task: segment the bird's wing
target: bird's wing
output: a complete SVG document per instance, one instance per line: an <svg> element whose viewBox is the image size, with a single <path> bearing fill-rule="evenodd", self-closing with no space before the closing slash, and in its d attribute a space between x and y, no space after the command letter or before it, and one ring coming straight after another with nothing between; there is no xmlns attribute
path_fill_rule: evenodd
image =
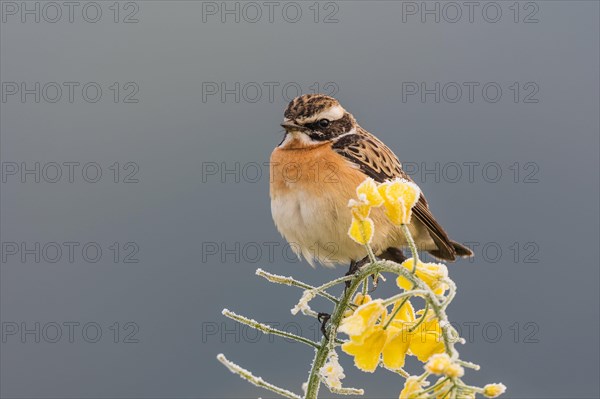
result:
<svg viewBox="0 0 600 399"><path fill-rule="evenodd" d="M401 178L411 181L413 180L402 169L401 163L391 149L374 136L360 128L356 133L345 135L333 142L332 147L336 152L348 160L362 171L366 175L380 183L397 178ZM443 259L454 260L456 253L453 243L444 230L435 219L428 207L428 203L422 193L412 212L416 217L428 230L438 249L433 255Z"/></svg>

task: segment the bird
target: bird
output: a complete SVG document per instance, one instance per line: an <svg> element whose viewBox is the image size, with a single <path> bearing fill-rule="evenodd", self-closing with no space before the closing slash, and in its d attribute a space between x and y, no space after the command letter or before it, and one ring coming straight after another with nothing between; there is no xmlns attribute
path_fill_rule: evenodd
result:
<svg viewBox="0 0 600 399"><path fill-rule="evenodd" d="M350 269L355 269L367 261L365 248L347 235L352 218L348 205L349 200L355 197L357 185L370 178L379 184L399 178L412 181L394 152L375 136L360 126L352 114L345 110L335 98L321 94L305 94L293 99L284 111L284 138L272 152L269 163L271 211L275 226L287 241L294 252L314 267L316 262L329 268L339 264L350 264ZM419 250L426 251L436 259L453 262L460 257L469 257L474 255L470 249L451 239L432 214L425 196L421 193L413 211L409 229ZM402 250L408 245L401 228L393 224L386 218L382 208L374 208L370 216L374 222L375 232L370 244L376 257L402 263L406 258Z"/></svg>

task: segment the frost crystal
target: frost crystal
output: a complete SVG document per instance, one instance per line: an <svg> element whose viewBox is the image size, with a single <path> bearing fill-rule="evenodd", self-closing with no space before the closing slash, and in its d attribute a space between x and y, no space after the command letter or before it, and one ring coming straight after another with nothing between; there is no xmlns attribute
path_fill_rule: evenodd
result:
<svg viewBox="0 0 600 399"><path fill-rule="evenodd" d="M315 298L316 294L314 291L310 290L306 290L297 304L291 309L291 313L294 315L301 311L304 314L308 313L312 310L308 304L311 300Z"/></svg>

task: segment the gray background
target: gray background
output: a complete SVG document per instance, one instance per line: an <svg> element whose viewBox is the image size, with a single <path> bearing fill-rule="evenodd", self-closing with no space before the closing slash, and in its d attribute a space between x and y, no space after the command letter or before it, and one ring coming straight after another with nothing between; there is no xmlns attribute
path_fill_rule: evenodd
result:
<svg viewBox="0 0 600 399"><path fill-rule="evenodd" d="M459 348L464 358L482 364L481 372L469 371L465 379L474 384L502 381L509 387L506 398L594 398L599 396L598 197L599 102L598 1L538 1L537 23L523 23L526 2L520 2L520 23L514 23L510 2L498 2L504 14L498 23L485 22L478 7L471 24L465 15L457 23L422 21L411 15L403 23L401 2L337 1L337 23L323 23L324 3L317 24L308 3L300 3L304 15L294 24L282 18L282 3L275 9L274 22L220 21L218 14L203 22L201 1L138 1L137 23L113 23L112 2L100 2L104 17L97 23L86 22L77 8L74 22L38 23L9 15L1 25L1 82L98 82L104 91L98 103L84 102L79 89L72 104L63 99L55 103L11 96L1 104L1 155L3 163L97 162L104 172L99 183L86 183L78 168L73 182L21 182L19 176L8 176L1 187L1 239L3 243L95 242L104 250L99 262L85 261L79 249L72 264L64 256L56 263L10 254L1 265L1 320L5 329L10 325L79 322L71 343L66 326L57 344L49 326L36 344L34 335L7 335L1 345L1 396L9 398L272 397L227 372L214 358L220 352L270 381L299 392L313 354L304 346L253 334L220 316L224 307L312 338L316 333L314 321L289 314L301 292L291 288L271 285L253 274L257 266L317 284L345 273L345 266L335 270L315 269L290 257L270 218L267 166L255 180L255 165L264 163L283 134L278 124L287 101L280 87L294 81L307 93L315 82L334 82L339 100L364 126L385 141L408 165L428 167L480 162L470 182L465 167L457 180L452 172L413 176L426 194L436 216L456 240L478 242L475 262L459 261L449 269L460 290L448 313L468 337L467 325L476 322L471 342ZM402 102L402 82L472 82L481 83L472 104L464 98L455 103L412 97ZM365 387L368 398L397 397L403 380L383 370L376 377L355 370L348 355L341 355L349 386ZM278 83L274 98L250 102L250 91L236 103L234 97L202 96L203 82ZM111 83L137 83L139 103L112 102ZM514 82L538 84L537 103L514 102L509 87ZM110 164L136 162L138 183L114 183ZM138 244L137 263L114 262L110 244ZM500 101L491 104L481 97L481 85L495 81L504 89ZM92 321L101 326L103 335L96 344L82 338L81 326ZM203 175L202 169L215 164L231 169L239 165L240 175ZM136 323L138 343L124 343L126 322ZM495 161L503 176L493 183L495 168L483 177L482 166ZM214 243L234 252L207 253ZM117 321L121 332L116 344L111 326ZM391 295L393 286L381 287L377 295ZM314 310L330 310L325 303L315 302ZM516 178L510 166L517 162L521 173ZM269 257L268 245L277 245Z"/></svg>

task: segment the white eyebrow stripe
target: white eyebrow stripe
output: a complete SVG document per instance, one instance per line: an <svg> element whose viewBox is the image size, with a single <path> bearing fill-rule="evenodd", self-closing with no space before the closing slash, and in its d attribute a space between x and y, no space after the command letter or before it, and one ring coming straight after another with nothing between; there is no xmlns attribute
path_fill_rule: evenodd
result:
<svg viewBox="0 0 600 399"><path fill-rule="evenodd" d="M325 110L311 117L307 118L298 118L298 122L305 124L306 123L311 123L321 119L327 119L331 121L337 120L343 117L345 111L340 105L336 105Z"/></svg>

